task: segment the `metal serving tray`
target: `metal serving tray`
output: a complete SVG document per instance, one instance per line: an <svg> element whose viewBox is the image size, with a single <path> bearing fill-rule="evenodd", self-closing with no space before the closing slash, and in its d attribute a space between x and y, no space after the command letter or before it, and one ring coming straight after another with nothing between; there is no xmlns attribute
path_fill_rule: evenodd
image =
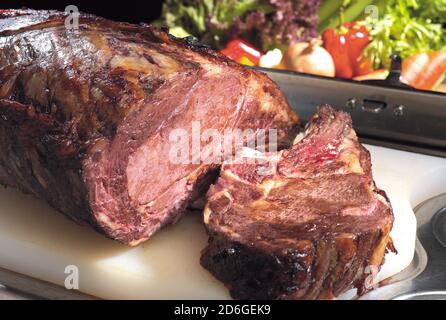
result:
<svg viewBox="0 0 446 320"><path fill-rule="evenodd" d="M418 225L416 249L413 261L406 269L394 276L386 280L382 287L374 290L359 299L400 300L446 300L446 197L446 193L424 202L415 208L415 213Z"/></svg>
<svg viewBox="0 0 446 320"><path fill-rule="evenodd" d="M352 117L354 126L363 142L410 151L446 157L446 94L412 89L365 84L353 81L322 77L281 70L255 68L264 72L279 85L292 107L299 115L304 122L308 120L318 105L329 104L350 113Z"/></svg>

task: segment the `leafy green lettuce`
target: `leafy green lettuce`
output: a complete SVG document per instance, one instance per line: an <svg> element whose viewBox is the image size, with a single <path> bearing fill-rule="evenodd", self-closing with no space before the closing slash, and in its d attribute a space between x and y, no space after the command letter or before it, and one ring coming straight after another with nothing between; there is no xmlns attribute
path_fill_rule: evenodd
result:
<svg viewBox="0 0 446 320"><path fill-rule="evenodd" d="M420 17L426 19L430 19L432 22L437 23L446 24L446 0L420 0L416 2L418 6L417 11Z"/></svg>
<svg viewBox="0 0 446 320"><path fill-rule="evenodd" d="M167 26L172 34L178 37L193 36L208 44L218 48L222 48L224 35L232 26L237 17L240 17L249 12L255 11L267 14L273 11L273 8L268 4L266 0L167 0L163 5L163 11L161 19L155 24Z"/></svg>
<svg viewBox="0 0 446 320"><path fill-rule="evenodd" d="M386 6L385 13L376 20L368 18L366 22L370 27L370 33L372 37L372 41L365 51L365 55L373 60L375 68L384 67L389 69L390 63L390 54L397 54L404 58L419 53L445 49L446 43L445 31L443 25L446 21L446 0L390 0Z"/></svg>
<svg viewBox="0 0 446 320"><path fill-rule="evenodd" d="M164 2L162 17L156 24L168 26L172 34L180 37L191 35L197 38L202 42L220 50L230 39L239 37L266 51L275 47L285 48L289 43L296 41L305 41L317 36L317 29L318 18L317 11L321 0L168 0Z"/></svg>

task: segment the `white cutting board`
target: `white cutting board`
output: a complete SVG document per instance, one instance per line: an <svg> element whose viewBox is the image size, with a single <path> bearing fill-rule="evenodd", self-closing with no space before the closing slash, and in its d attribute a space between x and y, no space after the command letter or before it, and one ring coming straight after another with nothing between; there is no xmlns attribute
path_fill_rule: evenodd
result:
<svg viewBox="0 0 446 320"><path fill-rule="evenodd" d="M149 241L136 248L130 248L119 244L96 233L87 227L77 225L58 214L44 203L30 196L26 196L15 190L0 188L0 267L63 286L66 276L64 272L67 265L76 265L79 270L79 291L103 298L122 299L224 299L229 298L227 290L199 265L200 250L205 247L207 239L199 214L190 214L181 220L177 225L166 228ZM372 155L374 177L378 186L386 191L394 208L395 222L392 234L399 255L388 254L379 278L383 279L400 271L410 263L414 250L416 223L412 208L421 202L433 196L446 192L446 159L427 156L367 145Z"/></svg>

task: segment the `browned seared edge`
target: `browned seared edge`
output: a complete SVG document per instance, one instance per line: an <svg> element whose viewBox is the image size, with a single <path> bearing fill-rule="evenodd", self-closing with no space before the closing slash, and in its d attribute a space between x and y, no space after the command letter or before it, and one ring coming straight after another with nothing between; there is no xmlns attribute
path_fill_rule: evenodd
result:
<svg viewBox="0 0 446 320"><path fill-rule="evenodd" d="M220 177L210 189L204 215L204 219L210 237L208 247L203 251L201 262L214 276L226 284L234 298L247 299L321 299L332 298L352 287L357 287L361 295L383 264L386 248L393 249L389 235L393 222L393 216L391 206L384 192L376 187L372 178L369 152L358 141L348 114L336 111L327 105L318 109L306 131L305 137L291 148L275 154L260 154L247 148L240 157L243 161L223 164ZM276 171L265 174L265 163L276 164ZM254 158L265 160L253 163Z"/></svg>
<svg viewBox="0 0 446 320"><path fill-rule="evenodd" d="M168 154L170 149L169 133L177 127L191 131L191 122L199 120L202 130L213 128L221 132L226 128L274 128L278 130L279 145L288 146L298 130L298 118L291 110L275 84L262 74L244 69L216 52L194 43L172 38L165 32L146 25L136 25L114 22L86 14L80 14L80 25L76 31L65 28L65 14L53 11L0 10L0 164L0 183L14 187L43 199L65 215L80 223L89 223L109 237L130 245L135 245L147 239L160 228L179 219L187 206L198 197L199 190L205 189L218 166L207 164L171 164Z"/></svg>

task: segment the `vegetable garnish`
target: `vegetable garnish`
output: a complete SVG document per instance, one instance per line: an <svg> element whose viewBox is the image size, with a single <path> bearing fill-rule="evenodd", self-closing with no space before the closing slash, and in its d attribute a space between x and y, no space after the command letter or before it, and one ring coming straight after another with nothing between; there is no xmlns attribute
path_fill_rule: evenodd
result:
<svg viewBox="0 0 446 320"><path fill-rule="evenodd" d="M403 82L417 89L430 90L441 80L446 70L446 51L438 51L434 52L417 54L408 58L403 61L402 70L402 82Z"/></svg>
<svg viewBox="0 0 446 320"><path fill-rule="evenodd" d="M241 64L252 66L258 66L260 59L264 54L247 42L240 39L231 40L223 50L220 52L225 55L231 59Z"/></svg>
<svg viewBox="0 0 446 320"><path fill-rule="evenodd" d="M331 55L334 61L336 69L336 76L349 79L355 76L359 76L367 74L373 71L371 61L363 57L362 53L365 47L369 44L370 40L369 34L366 27L363 25L359 25L356 23L344 22L339 29L334 29L330 28L324 31L323 38L324 47Z"/></svg>
<svg viewBox="0 0 446 320"><path fill-rule="evenodd" d="M320 46L318 39L314 39L310 42L303 42L292 44L289 46L283 57L281 65L286 69L295 71L305 73L329 77L335 77L335 65L331 55L324 48Z"/></svg>
<svg viewBox="0 0 446 320"><path fill-rule="evenodd" d="M219 50L223 49L228 41L237 38L243 39L266 52L274 48L286 49L291 42L308 41L317 36L318 8L321 0L166 0L163 6L162 18L154 24L169 27L171 33L176 36L183 37L191 35L195 37L203 43Z"/></svg>
<svg viewBox="0 0 446 320"><path fill-rule="evenodd" d="M274 49L269 51L264 55L260 58L259 65L260 66L266 68L281 68L280 64L282 60L283 56L283 55L280 49L276 48Z"/></svg>
<svg viewBox="0 0 446 320"><path fill-rule="evenodd" d="M446 49L446 39L442 24L446 22L446 15L433 14L434 8L441 10L446 14L446 0L435 0L431 1L423 0L390 0L386 7L385 14L379 17L377 20L370 17L366 19L366 24L371 27L369 31L372 40L365 50L364 55L373 61L374 68L390 68L390 54L397 54L403 59L419 53L427 53L433 51Z"/></svg>

